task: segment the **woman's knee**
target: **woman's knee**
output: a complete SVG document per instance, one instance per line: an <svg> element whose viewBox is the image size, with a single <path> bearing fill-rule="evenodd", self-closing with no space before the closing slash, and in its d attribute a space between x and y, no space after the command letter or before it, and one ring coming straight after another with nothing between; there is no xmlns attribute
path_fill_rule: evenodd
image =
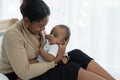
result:
<svg viewBox="0 0 120 80"><path fill-rule="evenodd" d="M89 63L92 59L91 57L90 57L86 54L80 50L79 49L75 49L71 51L68 53L68 54L70 58L69 62L70 61L75 62L81 64L81 66L85 69L86 69Z"/></svg>
<svg viewBox="0 0 120 80"><path fill-rule="evenodd" d="M69 52L77 52L78 53L82 51L79 49L74 49L71 51Z"/></svg>
<svg viewBox="0 0 120 80"><path fill-rule="evenodd" d="M78 49L75 49L69 52L68 53L69 56L74 56L72 57L83 54L83 52L82 51Z"/></svg>

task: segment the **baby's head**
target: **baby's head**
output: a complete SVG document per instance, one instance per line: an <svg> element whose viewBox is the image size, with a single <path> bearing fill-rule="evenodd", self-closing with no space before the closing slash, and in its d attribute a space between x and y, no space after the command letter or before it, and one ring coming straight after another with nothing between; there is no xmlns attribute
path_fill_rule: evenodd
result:
<svg viewBox="0 0 120 80"><path fill-rule="evenodd" d="M57 25L51 30L50 35L53 37L49 39L50 44L58 44L56 43L64 44L65 41L69 39L67 38L69 38L71 33L69 27L68 27L65 25Z"/></svg>

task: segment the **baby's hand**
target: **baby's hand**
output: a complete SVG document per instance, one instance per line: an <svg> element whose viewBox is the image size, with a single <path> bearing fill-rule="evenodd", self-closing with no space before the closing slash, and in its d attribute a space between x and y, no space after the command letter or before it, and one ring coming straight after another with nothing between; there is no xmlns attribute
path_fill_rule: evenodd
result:
<svg viewBox="0 0 120 80"><path fill-rule="evenodd" d="M34 59L33 60L29 60L30 65L31 64L38 63L38 61Z"/></svg>
<svg viewBox="0 0 120 80"><path fill-rule="evenodd" d="M46 34L45 37L47 39L49 39L50 35Z"/></svg>
<svg viewBox="0 0 120 80"><path fill-rule="evenodd" d="M69 61L68 60L67 56L63 56L61 60L63 64L65 64Z"/></svg>

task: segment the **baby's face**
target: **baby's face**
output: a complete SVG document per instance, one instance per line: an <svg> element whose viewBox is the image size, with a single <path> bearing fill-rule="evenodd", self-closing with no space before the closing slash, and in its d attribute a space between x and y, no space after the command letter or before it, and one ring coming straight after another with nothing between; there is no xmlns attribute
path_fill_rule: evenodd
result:
<svg viewBox="0 0 120 80"><path fill-rule="evenodd" d="M67 40L64 39L66 34L66 29L59 27L55 27L53 31L50 35L49 39L48 39L50 44L59 44L57 43L62 44Z"/></svg>

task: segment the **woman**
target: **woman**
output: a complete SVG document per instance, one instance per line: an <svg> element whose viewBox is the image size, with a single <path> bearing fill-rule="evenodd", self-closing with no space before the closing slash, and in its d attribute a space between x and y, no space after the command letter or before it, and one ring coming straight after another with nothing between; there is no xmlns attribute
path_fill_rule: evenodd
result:
<svg viewBox="0 0 120 80"><path fill-rule="evenodd" d="M19 78L23 79L24 80L113 80L115 79L111 76L102 68L91 58L81 51L76 49L69 52L68 51L68 55L70 58L67 64L62 65L62 64L57 65L57 64L61 59L61 57L65 54L63 54L67 45L68 41L62 46L60 48L60 54L58 53L57 57L51 62L44 62L38 63L36 59L39 54L39 48L44 45L44 34L45 26L48 22L50 12L49 8L45 2L41 0L24 0L20 8L23 18L22 20L17 22L16 24L12 26L12 28L5 33L2 44L2 58L0 61L0 72L4 74L11 80L16 80ZM33 64L30 63L32 62Z"/></svg>

